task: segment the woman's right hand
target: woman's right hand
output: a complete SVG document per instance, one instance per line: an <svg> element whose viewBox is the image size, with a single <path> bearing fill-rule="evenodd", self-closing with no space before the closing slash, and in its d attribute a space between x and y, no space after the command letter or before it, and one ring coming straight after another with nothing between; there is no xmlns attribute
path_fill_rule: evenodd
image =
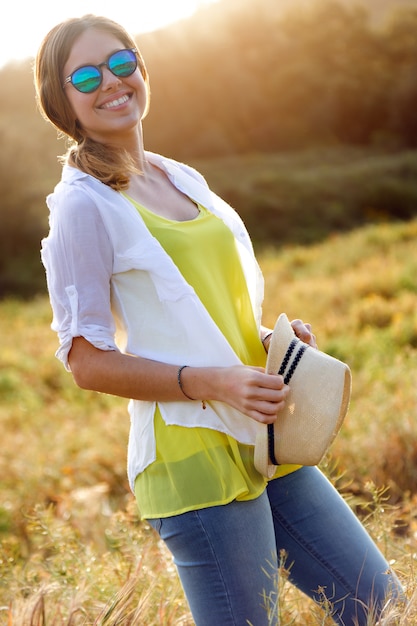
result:
<svg viewBox="0 0 417 626"><path fill-rule="evenodd" d="M278 412L284 408L287 396L290 388L285 384L282 376L277 374L267 374L263 368L238 365L222 369L213 368L212 384L214 388L210 394L212 398L226 403L258 422L267 424L275 422Z"/></svg>

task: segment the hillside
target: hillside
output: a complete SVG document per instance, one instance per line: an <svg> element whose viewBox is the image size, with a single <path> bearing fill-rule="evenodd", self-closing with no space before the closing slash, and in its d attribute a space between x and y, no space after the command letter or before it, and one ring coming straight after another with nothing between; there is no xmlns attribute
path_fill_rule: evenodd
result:
<svg viewBox="0 0 417 626"><path fill-rule="evenodd" d="M384 20L391 12L404 8L417 8L417 0L356 0L356 2L364 7L370 14L375 21L380 22ZM350 6L354 3L352 0L341 0L345 5Z"/></svg>
<svg viewBox="0 0 417 626"><path fill-rule="evenodd" d="M300 10L310 10L320 3L327 2L325 0L218 0L214 5L206 5L201 7L194 16L182 21L182 23L195 24L212 19L224 19L227 14L236 13L244 13L251 7L256 8L257 11L270 15L272 19L283 16L289 12L296 12ZM336 0L341 4L351 9L355 6L363 7L369 14L375 24L379 24L395 11L405 8L417 8L417 0Z"/></svg>
<svg viewBox="0 0 417 626"><path fill-rule="evenodd" d="M223 0L203 8L191 19L159 31L137 37L151 76L151 110L144 123L146 148L183 161L200 164L213 186L242 213L258 245L315 242L333 232L341 232L368 222L395 219L408 219L417 213L416 168L417 130L416 116L417 102L417 11L411 10L377 30L353 3L335 1ZM2 228L0 234L0 298L11 293L29 296L44 289L44 275L39 260L39 242L47 229L45 198L59 178L60 167L56 156L66 151L65 142L56 140L56 133L41 117L36 109L30 63L8 66L0 72L5 89L0 94L0 133L3 148L0 158ZM399 3L369 3L375 15L385 13ZM287 10L301 5L310 9L287 14ZM295 214L304 216L298 223L291 217ZM256 181L251 177L251 167L257 171Z"/></svg>
<svg viewBox="0 0 417 626"><path fill-rule="evenodd" d="M125 400L82 390L75 386L70 375L54 357L58 341L50 328L51 313L46 296L25 304L12 300L0 302L0 325L7 330L0 345L0 413L2 428L2 454L0 458L0 609L8 624L40 626L82 626L86 623L111 626L127 623L170 625L187 624L187 609L169 558L146 524L141 523L126 481L126 446L129 424ZM415 556L417 552L417 425L415 414L417 399L416 375L417 367L417 220L405 224L368 226L308 247L297 246L267 251L258 257L267 283L263 321L271 327L280 311L312 323L320 348L348 362L353 372L353 389L349 414L321 467L341 490L399 574L413 602L399 619L383 621L392 626L415 626L417 619ZM330 622L301 595L285 584L285 571L281 581L281 625L330 626ZM128 622L135 611L140 611L140 619Z"/></svg>
<svg viewBox="0 0 417 626"><path fill-rule="evenodd" d="M236 208L244 220L258 250L270 245L278 249L286 245L297 243L302 244L318 242L336 233L345 232L366 224L410 219L417 214L417 151L395 153L349 147L331 148L319 148L290 153L239 156L210 160L197 160L193 162L204 174L214 190Z"/></svg>

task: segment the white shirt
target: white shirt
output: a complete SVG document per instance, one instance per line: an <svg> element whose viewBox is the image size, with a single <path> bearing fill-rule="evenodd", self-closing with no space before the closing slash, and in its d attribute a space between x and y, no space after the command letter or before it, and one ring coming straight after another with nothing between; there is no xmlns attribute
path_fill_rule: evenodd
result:
<svg viewBox="0 0 417 626"><path fill-rule="evenodd" d="M197 296L158 241L152 236L134 206L120 194L91 176L67 165L63 169L61 181L47 199L50 215L50 233L42 243L41 257L46 269L48 287L53 313L52 328L58 333L60 344L57 355L69 371L68 355L74 337L82 336L100 350L115 350L167 363L194 366L232 366L241 362ZM203 177L190 167L152 153L146 153L148 161L165 171L173 184L183 193L221 218L234 234L244 270L256 322L260 326L263 291L263 278L253 252L251 241L242 221L235 211L209 189ZM199 401L158 402L163 419L168 424L215 429L230 435L242 443L254 445L260 424L224 403L208 402L204 411ZM132 400L128 403L131 422L128 450L128 478L133 491L135 477L155 459L155 441L153 424L156 402Z"/></svg>

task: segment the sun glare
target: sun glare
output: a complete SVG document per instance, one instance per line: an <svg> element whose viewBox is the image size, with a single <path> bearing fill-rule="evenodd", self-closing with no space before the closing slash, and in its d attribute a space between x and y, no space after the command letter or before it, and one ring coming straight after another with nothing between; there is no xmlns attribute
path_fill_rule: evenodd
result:
<svg viewBox="0 0 417 626"><path fill-rule="evenodd" d="M74 0L70 3L63 3L59 2L51 3L47 0L41 0L35 3L27 3L23 14L19 3L8 3L7 19L1 20L0 27L0 67L11 60L20 60L34 56L42 38L56 23L67 18L81 16L87 13L92 13L106 16L119 22L133 35L158 29L176 21L189 17L199 8L219 0L138 0L134 3L119 3L112 0Z"/></svg>

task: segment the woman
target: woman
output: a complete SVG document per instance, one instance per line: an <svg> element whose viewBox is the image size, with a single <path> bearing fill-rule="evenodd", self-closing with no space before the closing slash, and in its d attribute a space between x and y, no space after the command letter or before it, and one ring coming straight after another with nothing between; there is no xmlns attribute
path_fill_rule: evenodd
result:
<svg viewBox="0 0 417 626"><path fill-rule="evenodd" d="M90 15L62 22L47 34L36 57L35 80L41 113L72 141L63 169L62 179L48 199L51 231L43 243L42 254L54 316L52 326L61 340L57 354L80 387L129 398L131 425L128 452L128 477L142 515L160 534L172 552L196 625L277 625L277 555L285 555L291 581L317 602L326 601L337 624L365 624L369 610L378 614L389 594L400 595L400 584L357 519L318 469L280 466L269 485L253 466L253 444L261 424L273 423L289 392L281 376L264 373L270 331L261 326L262 278L248 234L236 212L210 191L204 179L194 169L143 149L142 122L149 104L148 75L134 41L119 25L107 19ZM296 319L292 324L297 337L315 347L310 326Z"/></svg>

